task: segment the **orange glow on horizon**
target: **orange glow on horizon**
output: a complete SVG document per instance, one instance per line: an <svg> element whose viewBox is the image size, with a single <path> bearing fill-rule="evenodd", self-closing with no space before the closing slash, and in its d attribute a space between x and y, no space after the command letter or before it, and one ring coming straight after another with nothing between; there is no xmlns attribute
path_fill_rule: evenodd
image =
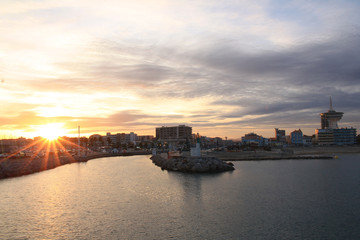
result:
<svg viewBox="0 0 360 240"><path fill-rule="evenodd" d="M38 130L36 131L37 135L42 137L50 141L52 141L56 140L61 136L67 135L66 134L67 132L63 127L64 124L60 123L51 123L49 124L43 125L38 127Z"/></svg>

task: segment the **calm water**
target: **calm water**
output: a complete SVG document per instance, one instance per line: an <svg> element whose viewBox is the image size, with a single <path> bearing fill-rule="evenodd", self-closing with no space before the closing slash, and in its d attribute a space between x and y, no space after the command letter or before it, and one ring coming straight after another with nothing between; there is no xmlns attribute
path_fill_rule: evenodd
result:
<svg viewBox="0 0 360 240"><path fill-rule="evenodd" d="M147 156L121 157L97 159L86 163L66 165L52 170L17 178L0 180L0 239L360 239L360 155L343 155L337 160L295 160L235 162L236 171L212 175L193 175L162 171L151 162Z"/></svg>

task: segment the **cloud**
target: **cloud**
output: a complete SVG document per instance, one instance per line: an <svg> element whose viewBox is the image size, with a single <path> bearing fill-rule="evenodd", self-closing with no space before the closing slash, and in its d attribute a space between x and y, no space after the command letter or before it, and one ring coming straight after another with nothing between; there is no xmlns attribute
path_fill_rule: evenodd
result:
<svg viewBox="0 0 360 240"><path fill-rule="evenodd" d="M281 124L287 125L310 124L316 128L319 113L327 110L329 96L333 97L335 109L348 115L347 124L357 123L360 88L360 46L358 3L349 1L327 3L303 1L225 1L179 1L175 3L161 0L150 3L146 1L111 1L107 4L94 0L86 3L67 1L49 1L39 4L36 0L26 4L22 2L5 1L2 5L0 28L4 30L0 49L0 77L5 78L5 83L0 86L2 105L2 123L22 124L20 116L36 123L55 114L70 125L78 121L86 129L129 128L133 127L150 128L157 125L171 125L190 123L199 128L239 128L253 124L263 127L271 127Z"/></svg>
<svg viewBox="0 0 360 240"><path fill-rule="evenodd" d="M307 87L318 87L322 89L327 85L331 84L335 87L341 87L357 85L357 80L359 76L359 50L357 46L359 42L359 36L349 35L327 42L313 43L304 45L300 45L280 51L262 51L251 54L239 49L237 45L217 40L205 49L200 45L198 49L186 52L186 48L179 52L180 46L176 46L177 51L159 47L155 48L150 52L142 51L136 53L132 52L126 52L125 48L111 49L111 55L125 54L130 59L139 59L131 63L124 63L119 59L114 59L106 55L99 61L92 61L90 66L93 76L105 78L104 83L108 82L121 84L126 87L136 84L146 89L167 95L169 97L197 97L207 95L237 95L238 90L248 91L249 93L263 91L265 87L278 90L284 87L289 89L294 88L301 91L308 91ZM101 52L110 52L109 46L104 46ZM83 63L84 69L80 70L85 73L87 64ZM166 92L160 89L166 85ZM265 94L271 92L268 88ZM167 54L172 56L166 59ZM147 90L142 92L147 95Z"/></svg>
<svg viewBox="0 0 360 240"><path fill-rule="evenodd" d="M256 124L262 122L271 125L310 121L317 124L318 113L328 110L328 96L333 96L334 102L340 111L352 112L360 102L358 96L360 92L359 76L360 62L360 50L357 46L360 41L359 36L348 34L326 42L309 43L288 48L282 50L247 52L228 42L214 41L214 44L199 48L188 52L179 50L181 46L175 51L167 48L156 47L150 51L142 51L141 47L134 50L118 44L103 42L96 46L99 52L95 59L85 58L91 62L81 62L75 65L80 73L89 73L90 79L49 80L49 85L57 89L76 89L84 91L97 91L114 92L120 89L132 92L143 98L154 99L158 98L177 99L190 99L209 98L209 105L219 110L214 115L200 114L191 115L188 120L201 126L242 124L249 123ZM119 121L119 123L138 125L147 116L128 113L124 115L114 115L109 119L133 119L134 121ZM213 123L214 119L223 119L242 118L250 115L253 120L244 120ZM51 89L42 81L38 81L39 89L44 91ZM115 56L122 55L132 60L124 63ZM116 126L116 122L105 120L103 125ZM222 106L232 107L232 110L218 109ZM170 58L164 58L168 53L173 53ZM154 119L142 123L150 124ZM201 120L197 120L198 116L203 116ZM103 81L97 81L101 77Z"/></svg>

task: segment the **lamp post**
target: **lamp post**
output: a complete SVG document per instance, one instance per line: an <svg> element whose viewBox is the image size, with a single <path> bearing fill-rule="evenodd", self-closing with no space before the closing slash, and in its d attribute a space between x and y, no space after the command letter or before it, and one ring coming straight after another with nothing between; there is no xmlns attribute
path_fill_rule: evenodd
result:
<svg viewBox="0 0 360 240"><path fill-rule="evenodd" d="M80 156L80 146L81 148L80 143L80 126L78 126L78 156Z"/></svg>

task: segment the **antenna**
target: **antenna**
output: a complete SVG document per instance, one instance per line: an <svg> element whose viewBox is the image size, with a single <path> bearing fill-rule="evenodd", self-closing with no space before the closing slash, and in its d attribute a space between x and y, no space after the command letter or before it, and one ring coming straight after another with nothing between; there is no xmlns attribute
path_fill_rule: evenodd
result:
<svg viewBox="0 0 360 240"><path fill-rule="evenodd" d="M332 104L332 99L330 95L330 107L329 111L334 111Z"/></svg>

